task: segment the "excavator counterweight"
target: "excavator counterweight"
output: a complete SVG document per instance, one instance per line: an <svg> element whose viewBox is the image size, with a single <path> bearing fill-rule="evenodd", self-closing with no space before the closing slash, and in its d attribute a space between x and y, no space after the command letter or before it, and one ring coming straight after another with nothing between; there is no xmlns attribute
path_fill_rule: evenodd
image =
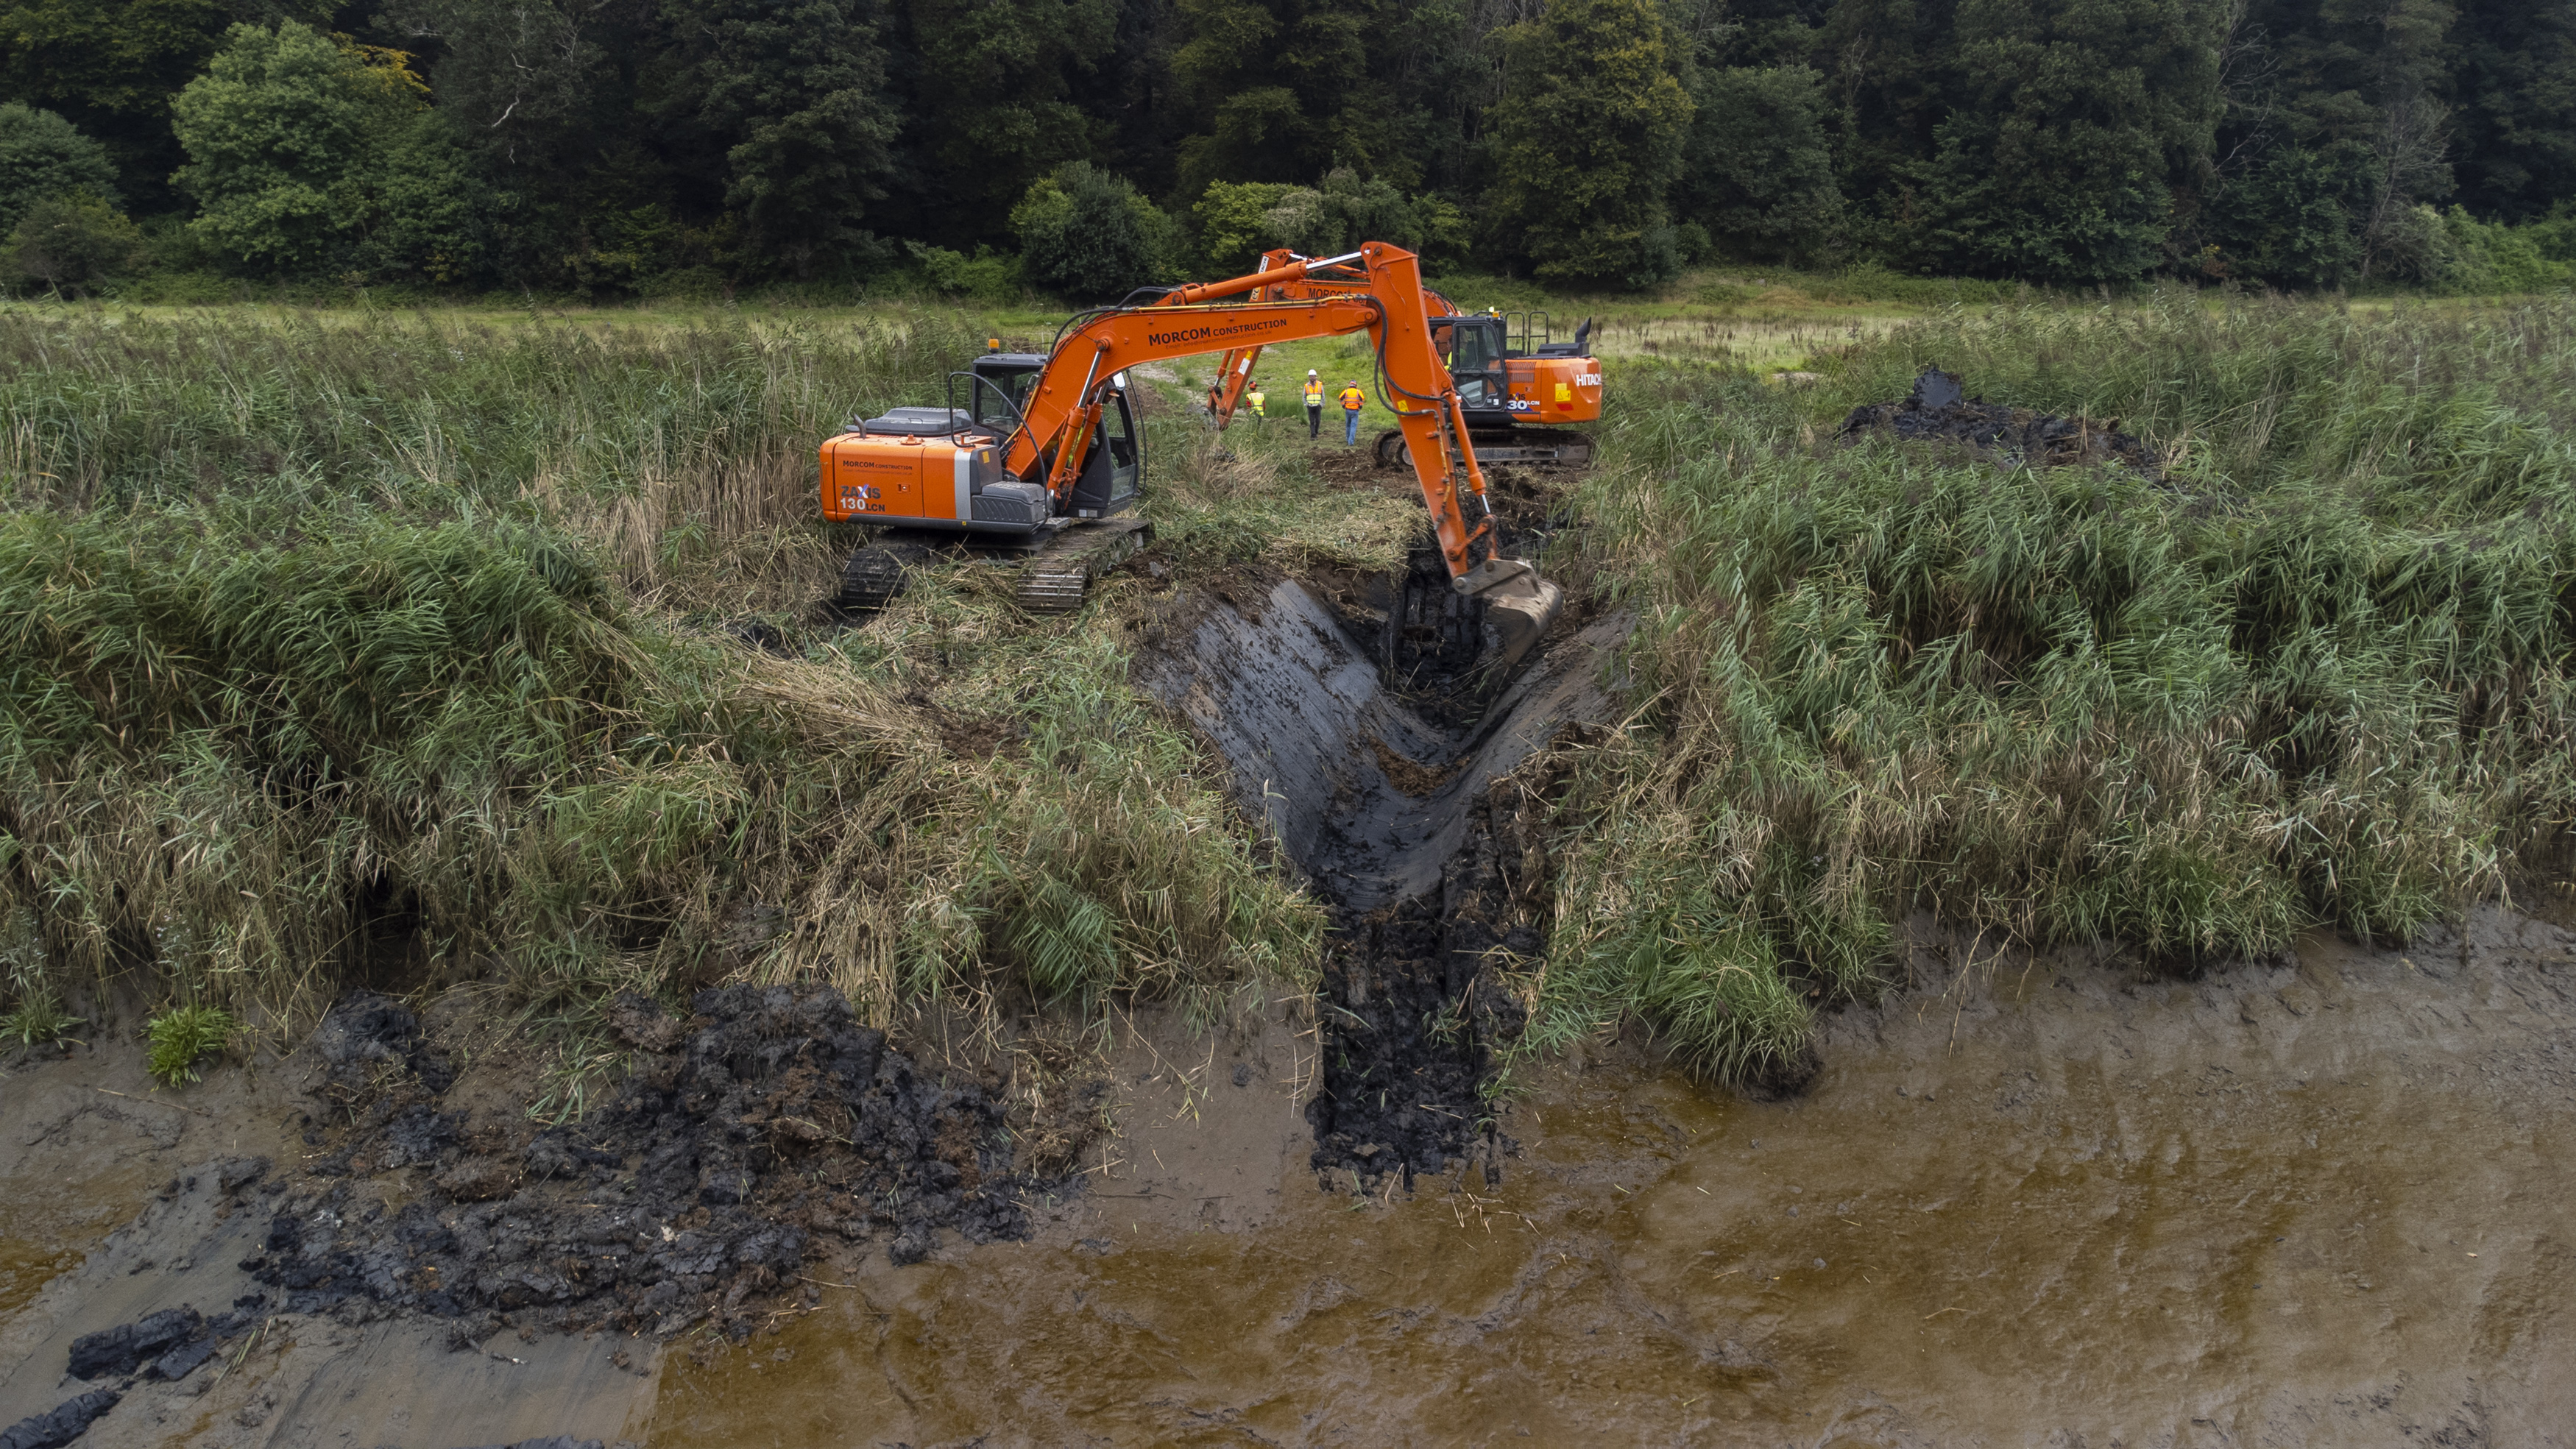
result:
<svg viewBox="0 0 2576 1449"><path fill-rule="evenodd" d="M1368 243L1341 258L1291 260L1233 280L1176 288L1149 305L1107 307L1076 314L1046 354L992 352L952 379L946 406L898 408L852 425L821 446L820 504L827 518L887 525L905 536L881 541L851 561L844 603L867 606L891 597L903 570L894 553L940 538L1082 561L1133 549L1143 536L1136 523L1104 524L1133 509L1145 479L1145 441L1130 394L1130 369L1152 362L1287 341L1367 333L1377 360L1381 396L1397 416L1402 445L1428 507L1455 589L1485 601L1506 670L1531 648L1558 611L1563 594L1526 563L1503 555L1460 390L1440 349L1414 254L1384 243ZM1061 566L1033 608L1063 608L1069 587ZM1124 550L1089 548L1083 540L1112 533L1125 540ZM1334 279L1330 289L1299 296L1302 282L1317 273Z"/></svg>

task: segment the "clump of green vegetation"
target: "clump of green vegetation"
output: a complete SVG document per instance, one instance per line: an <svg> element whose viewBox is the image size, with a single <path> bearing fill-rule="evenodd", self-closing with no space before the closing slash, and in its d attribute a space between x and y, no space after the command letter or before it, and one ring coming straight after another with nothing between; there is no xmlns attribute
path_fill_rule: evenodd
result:
<svg viewBox="0 0 2576 1449"><path fill-rule="evenodd" d="M67 1013L45 969L47 957L35 913L21 906L0 920L0 977L5 979L14 1007L0 1015L0 1043L26 1049L55 1044L68 1038L69 1032L86 1020Z"/></svg>
<svg viewBox="0 0 2576 1449"><path fill-rule="evenodd" d="M1622 373L1608 467L1590 490L1591 561L1642 617L1631 658L1642 728L1587 756L1568 808L1570 862L1533 1042L1558 1043L1627 1008L1645 1013L1718 1077L1742 1081L1795 1071L1817 1002L1863 995L1894 973L1895 923L1917 909L1991 944L2109 943L2177 963L2271 951L2318 924L2396 942L2568 854L2576 806L2576 306L2352 314L2269 302L2211 311L2182 296L2100 313L2027 308L1929 318L1831 359L1812 390L1681 368ZM1937 448L1832 436L1851 405L1897 396L1926 365L1950 368L1987 399L2108 420L2161 443L2171 460L2160 480L2119 469L2032 470Z"/></svg>
<svg viewBox="0 0 2576 1449"><path fill-rule="evenodd" d="M227 1050L240 1028L231 1014L220 1008L200 1005L178 1006L147 1022L147 1071L168 1087L201 1080L196 1064L206 1056Z"/></svg>
<svg viewBox="0 0 2576 1449"><path fill-rule="evenodd" d="M563 1014L622 987L668 992L713 978L830 980L877 1021L926 996L1166 994L1210 1002L1260 973L1308 970L1318 909L1255 849L1193 745L1134 696L1106 612L1031 622L966 566L930 575L898 614L838 638L807 625L855 538L813 519L811 448L854 411L937 400L940 376L979 347L953 319L903 313L832 335L726 319L702 328L456 327L425 319L266 326L230 318L155 321L0 311L0 660L0 798L14 842L0 898L44 920L54 980L115 970L143 940L170 994L234 1011L310 1012L375 920L398 919L448 968L495 974L528 1011ZM749 615L784 624L781 650L750 649L721 627Z"/></svg>
<svg viewBox="0 0 2576 1449"><path fill-rule="evenodd" d="M18 1006L0 1016L0 1041L28 1049L55 1044L67 1039L72 1029L85 1023L85 1018L73 1017L49 991L21 996Z"/></svg>

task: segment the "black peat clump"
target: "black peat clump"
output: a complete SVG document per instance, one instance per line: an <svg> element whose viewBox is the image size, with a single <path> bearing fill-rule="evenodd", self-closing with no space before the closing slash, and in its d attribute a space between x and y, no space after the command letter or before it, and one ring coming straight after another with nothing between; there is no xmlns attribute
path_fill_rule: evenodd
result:
<svg viewBox="0 0 2576 1449"><path fill-rule="evenodd" d="M2155 458L2143 440L2118 430L2119 420L2100 421L2051 415L1966 398L1959 376L1934 369L1923 372L1905 400L1857 406L1843 422L1839 435L1846 443L1883 433L1905 441L1961 444L2008 466L2044 467L2089 464L2122 464L2151 479L2160 474Z"/></svg>
<svg viewBox="0 0 2576 1449"><path fill-rule="evenodd" d="M551 1327L676 1331L709 1316L746 1332L745 1299L791 1286L825 1233L853 1242L881 1237L896 1264L919 1261L945 1227L976 1243L1027 1237L1027 1197L1067 1186L1015 1173L1002 1104L981 1085L930 1081L878 1031L860 1024L839 991L738 986L698 992L689 1019L672 1019L642 997L620 997L607 1015L636 1055L614 1101L585 1121L514 1138L509 1124L473 1125L469 1112L445 1112L423 1077L380 1084L350 1136L314 1168L321 1181L280 1200L262 1249L247 1265L294 1310L364 1318L381 1309L466 1318L526 1310ZM406 1024L363 992L333 1009L340 1038L400 1039ZM418 1197L390 1212L376 1192L351 1192L351 1179L402 1169L416 1174ZM326 1090L345 1090L326 1070Z"/></svg>
<svg viewBox="0 0 2576 1449"><path fill-rule="evenodd" d="M47 1413L31 1416L0 1432L0 1449L60 1449L84 1435L91 1424L115 1407L122 1397L117 1390L100 1389L87 1392L68 1400Z"/></svg>

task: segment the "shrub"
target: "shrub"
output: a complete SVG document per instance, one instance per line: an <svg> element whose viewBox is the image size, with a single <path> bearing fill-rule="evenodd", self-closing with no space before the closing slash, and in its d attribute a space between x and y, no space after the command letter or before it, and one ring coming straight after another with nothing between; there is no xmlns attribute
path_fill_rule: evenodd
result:
<svg viewBox="0 0 2576 1449"><path fill-rule="evenodd" d="M141 228L101 200L84 194L49 198L32 205L7 237L7 265L17 274L66 296L80 296L143 266L149 254Z"/></svg>
<svg viewBox="0 0 2576 1449"><path fill-rule="evenodd" d="M1072 162L1034 184L1010 214L1010 224L1021 241L1028 278L1037 285L1070 298L1114 303L1133 289L1159 281L1177 257L1178 232L1172 221L1123 178L1084 162Z"/></svg>
<svg viewBox="0 0 2576 1449"><path fill-rule="evenodd" d="M103 147L57 114L12 102L0 105L0 235L6 235L38 202L72 193L83 193L115 203L115 170Z"/></svg>

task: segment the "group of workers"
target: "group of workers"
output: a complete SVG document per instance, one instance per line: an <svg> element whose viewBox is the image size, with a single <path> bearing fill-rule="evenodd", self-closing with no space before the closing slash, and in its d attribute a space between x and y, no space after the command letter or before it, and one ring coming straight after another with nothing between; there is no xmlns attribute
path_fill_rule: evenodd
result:
<svg viewBox="0 0 2576 1449"><path fill-rule="evenodd" d="M1301 393L1309 425L1309 439L1319 438L1325 402L1325 386L1316 370L1310 369L1302 386ZM1335 398L1345 414L1345 445L1357 445L1359 420L1367 400L1366 394L1356 382L1349 382ZM1266 418L1266 395L1256 379L1245 396L1255 418Z"/></svg>

